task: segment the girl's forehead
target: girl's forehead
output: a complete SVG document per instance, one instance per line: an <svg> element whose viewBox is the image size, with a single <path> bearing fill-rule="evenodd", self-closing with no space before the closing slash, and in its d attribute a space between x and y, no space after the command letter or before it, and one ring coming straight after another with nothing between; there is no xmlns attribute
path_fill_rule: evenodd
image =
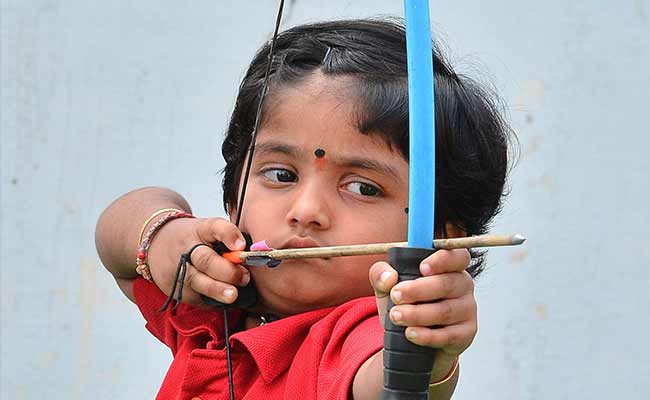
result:
<svg viewBox="0 0 650 400"><path fill-rule="evenodd" d="M296 158L306 158L310 159L326 157L330 159L337 158L350 158L354 156L362 156L368 158L383 158L397 156L401 158L398 153L393 151L382 139L352 131L328 131L324 134L309 134L305 130L285 131L262 130L259 134L255 152L260 155L274 153Z"/></svg>
<svg viewBox="0 0 650 400"><path fill-rule="evenodd" d="M274 152L297 158L312 158L325 155L329 158L341 157L348 158L354 155L362 155L368 158L382 158L395 156L402 158L397 151L393 150L383 138L377 135L371 135L362 133L354 126L344 121L321 121L313 116L306 116L294 124L281 124L265 126L261 128L257 138L256 153L261 154Z"/></svg>
<svg viewBox="0 0 650 400"><path fill-rule="evenodd" d="M277 93L266 112L267 114L259 135L260 140L270 136L308 142L318 141L349 140L355 142L373 142L359 132L356 121L354 104L349 97L343 96L340 93L311 86L307 86L302 90L294 88Z"/></svg>
<svg viewBox="0 0 650 400"><path fill-rule="evenodd" d="M275 149L292 148L295 152L283 151L284 153L298 156L296 152L313 157L316 150L321 149L325 151L328 157L336 157L349 158L353 155L361 155L365 158L403 158L379 135L363 133L359 130L358 117L354 93L350 86L353 78L329 77L319 72L313 74L303 82L285 87L277 87L271 92L263 124L258 134L256 148L265 147L264 143L271 143Z"/></svg>
<svg viewBox="0 0 650 400"><path fill-rule="evenodd" d="M264 115L264 124L293 123L306 116L324 119L324 122L333 122L332 118L336 117L336 121L342 120L353 126L356 122L355 114L356 110L355 91L356 79L344 76L326 76L321 71L317 71L298 82L276 85L270 90L265 100Z"/></svg>

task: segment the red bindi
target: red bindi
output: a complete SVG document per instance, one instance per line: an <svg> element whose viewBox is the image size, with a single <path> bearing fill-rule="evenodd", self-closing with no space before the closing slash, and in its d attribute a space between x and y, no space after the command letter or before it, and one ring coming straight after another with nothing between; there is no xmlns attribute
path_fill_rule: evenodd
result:
<svg viewBox="0 0 650 400"><path fill-rule="evenodd" d="M319 170L321 170L325 168L327 161L326 156L325 158L326 153L324 149L320 148L317 148L314 152L314 156L316 157L315 162L316 165Z"/></svg>

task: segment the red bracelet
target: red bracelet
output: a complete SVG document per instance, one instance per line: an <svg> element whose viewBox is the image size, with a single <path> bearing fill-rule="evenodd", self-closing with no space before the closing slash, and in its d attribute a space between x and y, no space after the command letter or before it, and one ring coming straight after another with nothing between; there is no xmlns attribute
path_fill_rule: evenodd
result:
<svg viewBox="0 0 650 400"><path fill-rule="evenodd" d="M163 215L146 231L138 248L136 260L136 273L142 276L149 281L152 281L152 278L149 266L147 262L148 252L150 246L153 239L160 229L169 221L180 218L196 218L191 214L186 212L174 211L175 212L170 212Z"/></svg>

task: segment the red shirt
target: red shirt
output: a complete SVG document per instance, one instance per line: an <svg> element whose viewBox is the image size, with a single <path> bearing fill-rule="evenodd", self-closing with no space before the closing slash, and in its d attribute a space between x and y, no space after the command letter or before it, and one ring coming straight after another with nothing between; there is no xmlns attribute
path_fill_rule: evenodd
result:
<svg viewBox="0 0 650 400"><path fill-rule="evenodd" d="M361 364L383 347L383 329L379 321L374 297L365 297L350 301L340 306L316 310L284 318L262 326L232 334L230 338L236 400L255 399L346 399L350 397L353 379ZM181 304L173 315L170 310L161 313L157 312L167 298L155 285L139 277L133 285L136 301L146 321L147 329L171 349L174 358L158 393L157 400L190 400L197 397L203 400L228 400L229 394L225 344L223 333L223 312L201 309ZM236 326L243 314L232 309L229 313L229 327Z"/></svg>

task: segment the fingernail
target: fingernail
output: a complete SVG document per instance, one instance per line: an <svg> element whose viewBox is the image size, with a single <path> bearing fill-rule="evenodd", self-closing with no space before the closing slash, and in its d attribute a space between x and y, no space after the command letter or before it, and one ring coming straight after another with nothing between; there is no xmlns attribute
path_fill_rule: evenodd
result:
<svg viewBox="0 0 650 400"><path fill-rule="evenodd" d="M223 292L224 297L227 299L231 299L234 295L235 291L232 289L225 289Z"/></svg>
<svg viewBox="0 0 650 400"><path fill-rule="evenodd" d="M250 279L250 274L248 273L244 273L241 279L240 283L242 286L246 286L249 283Z"/></svg>
<svg viewBox="0 0 650 400"><path fill-rule="evenodd" d="M241 239L237 239L234 244L236 249L241 249L245 248L246 244L246 242L245 241Z"/></svg>
<svg viewBox="0 0 650 400"><path fill-rule="evenodd" d="M391 276L392 275L390 271L385 271L381 273L380 278L380 283L385 284L387 283Z"/></svg>
<svg viewBox="0 0 650 400"><path fill-rule="evenodd" d="M397 290L393 290L391 293L391 297L392 297L394 303L400 303L402 299L402 295L401 291Z"/></svg>
<svg viewBox="0 0 650 400"><path fill-rule="evenodd" d="M400 311L396 310L393 310L389 313L391 314L391 318L394 322L398 322L402 320L402 314Z"/></svg>
<svg viewBox="0 0 650 400"><path fill-rule="evenodd" d="M427 263L422 263L420 266L420 271L423 275L427 275L431 274L432 270L431 265Z"/></svg>
<svg viewBox="0 0 650 400"><path fill-rule="evenodd" d="M407 329L405 332L406 337L409 339L417 339L417 333L416 331L411 329Z"/></svg>

